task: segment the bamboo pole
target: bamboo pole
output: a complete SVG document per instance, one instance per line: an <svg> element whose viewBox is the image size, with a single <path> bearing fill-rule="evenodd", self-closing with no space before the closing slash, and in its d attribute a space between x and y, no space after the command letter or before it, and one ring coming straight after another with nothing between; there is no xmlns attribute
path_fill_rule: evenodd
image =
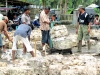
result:
<svg viewBox="0 0 100 75"><path fill-rule="evenodd" d="M35 42L34 46L35 50L35 58L36 56L36 40L33 42Z"/></svg>
<svg viewBox="0 0 100 75"><path fill-rule="evenodd" d="M8 6L8 0L6 0L6 9ZM7 9L6 11L6 16L7 14Z"/></svg>

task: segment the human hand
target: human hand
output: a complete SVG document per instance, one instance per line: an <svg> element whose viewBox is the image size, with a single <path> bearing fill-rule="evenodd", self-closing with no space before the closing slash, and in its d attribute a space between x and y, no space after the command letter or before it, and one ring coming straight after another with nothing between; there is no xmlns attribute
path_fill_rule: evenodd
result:
<svg viewBox="0 0 100 75"><path fill-rule="evenodd" d="M88 30L88 33L90 33L90 27Z"/></svg>
<svg viewBox="0 0 100 75"><path fill-rule="evenodd" d="M10 36L8 40L12 42L12 40L13 40Z"/></svg>
<svg viewBox="0 0 100 75"><path fill-rule="evenodd" d="M76 34L78 34L78 30L76 30Z"/></svg>

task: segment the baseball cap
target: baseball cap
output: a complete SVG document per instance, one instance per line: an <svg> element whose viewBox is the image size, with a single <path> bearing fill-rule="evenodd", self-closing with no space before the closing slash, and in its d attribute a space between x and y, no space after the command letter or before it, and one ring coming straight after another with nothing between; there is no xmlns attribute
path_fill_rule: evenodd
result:
<svg viewBox="0 0 100 75"><path fill-rule="evenodd" d="M80 8L84 8L84 6L83 5L79 5L77 9L75 10L79 10Z"/></svg>
<svg viewBox="0 0 100 75"><path fill-rule="evenodd" d="M7 20L8 22L8 17L7 16L3 16L3 20Z"/></svg>

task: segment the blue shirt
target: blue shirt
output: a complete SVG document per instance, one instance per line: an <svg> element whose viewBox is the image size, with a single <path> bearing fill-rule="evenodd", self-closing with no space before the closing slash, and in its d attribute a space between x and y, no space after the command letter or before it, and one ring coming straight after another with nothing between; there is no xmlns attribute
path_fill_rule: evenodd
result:
<svg viewBox="0 0 100 75"><path fill-rule="evenodd" d="M36 26L40 26L39 22L36 20L32 23Z"/></svg>
<svg viewBox="0 0 100 75"><path fill-rule="evenodd" d="M32 30L30 26L24 24L20 24L22 25L19 25L17 30L15 31L14 36L19 35L25 38L28 36L30 36Z"/></svg>

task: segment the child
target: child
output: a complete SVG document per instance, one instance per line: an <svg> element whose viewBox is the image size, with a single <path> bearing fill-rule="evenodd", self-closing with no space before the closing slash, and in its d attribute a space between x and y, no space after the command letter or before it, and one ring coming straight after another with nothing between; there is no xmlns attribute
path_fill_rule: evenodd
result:
<svg viewBox="0 0 100 75"><path fill-rule="evenodd" d="M14 63L15 50L17 50L17 49L16 45L18 40L21 40L24 44L27 49L27 51L31 53L32 57L34 57L34 53L29 41L28 38L30 36L32 29L33 31L33 26L31 25L30 25L23 24L19 25L17 30L15 31L13 39L12 53L12 60Z"/></svg>
<svg viewBox="0 0 100 75"><path fill-rule="evenodd" d="M99 15L95 15L94 24L95 24L97 29L99 29L100 25L100 22Z"/></svg>

